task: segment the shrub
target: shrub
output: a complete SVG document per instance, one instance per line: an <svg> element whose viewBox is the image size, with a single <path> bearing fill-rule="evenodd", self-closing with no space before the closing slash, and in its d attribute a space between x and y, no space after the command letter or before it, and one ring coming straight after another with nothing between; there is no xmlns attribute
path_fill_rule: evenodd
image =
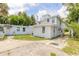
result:
<svg viewBox="0 0 79 59"><path fill-rule="evenodd" d="M69 30L66 28L65 27L64 32L68 32Z"/></svg>
<svg viewBox="0 0 79 59"><path fill-rule="evenodd" d="M52 52L49 54L52 56L56 56L56 53Z"/></svg>

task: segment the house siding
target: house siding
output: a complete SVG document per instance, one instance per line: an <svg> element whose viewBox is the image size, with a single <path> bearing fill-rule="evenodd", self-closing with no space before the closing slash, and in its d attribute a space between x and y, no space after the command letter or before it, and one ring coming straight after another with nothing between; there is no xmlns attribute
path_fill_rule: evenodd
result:
<svg viewBox="0 0 79 59"><path fill-rule="evenodd" d="M45 26L45 33L42 33L42 26L40 27L35 27L33 30L33 36L43 37L47 38L51 38L51 30L50 32L51 28L47 26Z"/></svg>
<svg viewBox="0 0 79 59"><path fill-rule="evenodd" d="M10 35L19 34L32 34L32 26L21 26L13 25L12 27L8 29L9 28L4 28L5 32L6 35ZM19 30L21 31L17 31L17 28L21 29ZM25 28L25 31L23 31L23 28Z"/></svg>

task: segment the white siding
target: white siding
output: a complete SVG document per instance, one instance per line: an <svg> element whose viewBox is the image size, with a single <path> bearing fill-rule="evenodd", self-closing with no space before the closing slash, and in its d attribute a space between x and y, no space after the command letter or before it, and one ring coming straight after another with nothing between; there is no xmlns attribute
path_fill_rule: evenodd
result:
<svg viewBox="0 0 79 59"><path fill-rule="evenodd" d="M32 26L11 26L13 27L7 30L9 31L6 31L7 36L8 35L19 34L32 34ZM17 31L17 27L19 27L20 31ZM23 28L25 28L25 31L23 31Z"/></svg>
<svg viewBox="0 0 79 59"><path fill-rule="evenodd" d="M51 27L51 38L59 36L61 33L58 28L59 27Z"/></svg>
<svg viewBox="0 0 79 59"><path fill-rule="evenodd" d="M40 27L34 27L33 31L33 35L36 36L40 37L51 38L51 30L50 32L51 28L49 26L45 26L45 33L42 33L42 26Z"/></svg>
<svg viewBox="0 0 79 59"><path fill-rule="evenodd" d="M1 30L0 32L0 36L3 36L4 34Z"/></svg>

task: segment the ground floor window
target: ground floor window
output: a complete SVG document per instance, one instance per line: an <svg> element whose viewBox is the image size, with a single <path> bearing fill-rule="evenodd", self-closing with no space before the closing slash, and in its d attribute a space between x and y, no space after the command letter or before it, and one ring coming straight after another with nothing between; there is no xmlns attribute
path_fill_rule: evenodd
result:
<svg viewBox="0 0 79 59"><path fill-rule="evenodd" d="M20 27L17 27L17 31L20 31Z"/></svg>
<svg viewBox="0 0 79 59"><path fill-rule="evenodd" d="M23 29L23 32L25 32L25 26Z"/></svg>
<svg viewBox="0 0 79 59"><path fill-rule="evenodd" d="M45 33L45 27L42 27L42 33Z"/></svg>
<svg viewBox="0 0 79 59"><path fill-rule="evenodd" d="M0 31L3 31L3 27L0 27Z"/></svg>

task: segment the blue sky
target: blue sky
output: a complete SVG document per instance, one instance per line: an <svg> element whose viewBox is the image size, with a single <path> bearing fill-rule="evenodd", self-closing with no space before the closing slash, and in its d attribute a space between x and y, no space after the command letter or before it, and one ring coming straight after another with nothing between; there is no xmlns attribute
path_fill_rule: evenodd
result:
<svg viewBox="0 0 79 59"><path fill-rule="evenodd" d="M41 10L46 10L55 11L59 10L62 6L62 4L60 3L31 3L33 4L29 3L31 4L27 3L21 4L16 3L18 4L14 3L9 3L8 5L10 9L9 12L10 14L14 14L19 12L20 11L24 11L29 15L35 14L39 12Z"/></svg>
<svg viewBox="0 0 79 59"><path fill-rule="evenodd" d="M47 12L45 11L50 11L48 12L52 11L52 13L56 13L62 17L65 17L67 14L66 9L65 5L64 7L61 3L7 3L10 9L9 10L9 14L11 15L12 14L16 14L21 11L25 11L27 14L31 16L32 15L36 14L40 12L41 14Z"/></svg>
<svg viewBox="0 0 79 59"><path fill-rule="evenodd" d="M55 11L59 10L62 6L62 4L54 3L39 3L41 4L37 4L37 6L29 6L29 10L26 10L26 12L30 15L37 13L39 10L46 10ZM26 4L26 6L27 6L27 5Z"/></svg>

